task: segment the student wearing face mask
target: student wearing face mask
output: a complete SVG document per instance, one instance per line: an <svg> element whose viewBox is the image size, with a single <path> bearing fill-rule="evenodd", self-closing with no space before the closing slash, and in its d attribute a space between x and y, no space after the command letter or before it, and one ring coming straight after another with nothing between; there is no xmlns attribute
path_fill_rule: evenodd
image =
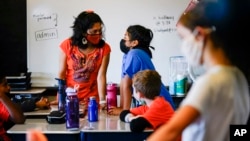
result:
<svg viewBox="0 0 250 141"><path fill-rule="evenodd" d="M60 64L58 76L58 79L66 81L66 87L70 87L74 88L78 84L78 96L80 104L87 108L88 98L95 95L97 101L100 105L100 108L105 109L106 107L106 74L109 63L110 54L111 50L110 46L104 39L104 24L100 16L93 11L84 11L75 18L73 26L73 35L65 40L60 44ZM58 100L50 102L52 104L57 104Z"/></svg>
<svg viewBox="0 0 250 141"><path fill-rule="evenodd" d="M133 75L137 73L139 71L147 69L154 70L155 70L155 67L151 59L152 57L152 53L150 49L154 49L150 44L153 38L153 32L149 29L145 28L144 26L138 25L132 25L127 28L127 29L125 33L124 39L121 40L120 44L120 48L121 50L124 54L122 62L122 69L120 85L120 107L113 107L109 109L108 113L114 115L119 115L122 110L128 110L132 107L139 105L138 101L135 101L132 96L133 93L132 88L132 79ZM175 110L175 105L172 99L172 98L163 83L161 85L161 90L160 95L164 97L171 105Z"/></svg>
<svg viewBox="0 0 250 141"><path fill-rule="evenodd" d="M186 98L182 102L180 106L168 123L163 125L147 138L147 141L174 141L181 135L183 141L230 141L230 125L242 125L247 124L247 120L249 116L250 107L249 86L246 76L249 76L249 69L247 73L249 66L245 60L247 57L245 46L248 42L248 37L234 38L243 31L249 33L249 27L250 1L226 0L218 0L216 1L201 1L191 10L180 16L179 22L177 24L177 31L182 39L183 41L181 48L182 53L186 56L190 65L197 66L202 65L207 71L197 79L187 94ZM242 62L245 62L243 66Z"/></svg>

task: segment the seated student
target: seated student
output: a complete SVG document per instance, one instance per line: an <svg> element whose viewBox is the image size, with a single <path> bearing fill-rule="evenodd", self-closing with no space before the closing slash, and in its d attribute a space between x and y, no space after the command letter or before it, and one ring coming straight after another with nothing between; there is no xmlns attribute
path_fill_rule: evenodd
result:
<svg viewBox="0 0 250 141"><path fill-rule="evenodd" d="M123 110L120 114L120 120L124 122L129 122L130 124L130 128L132 132L141 132L145 129L148 128L155 129L161 125L165 123L171 118L174 113L174 110L170 103L163 98L165 97L159 96L161 88L161 77L157 71L153 70L144 70L138 72L133 76L132 80L134 91L134 96L138 101L142 101L146 104L138 107L132 108L129 110Z"/></svg>
<svg viewBox="0 0 250 141"><path fill-rule="evenodd" d="M10 87L8 84L4 74L1 71L0 74L0 114L1 112L0 119L0 141L9 141L11 140L8 136L6 132L6 130L10 127L15 124L21 124L25 122L25 117L22 111L20 106L18 106L13 102L11 100L8 96L8 95L10 91Z"/></svg>

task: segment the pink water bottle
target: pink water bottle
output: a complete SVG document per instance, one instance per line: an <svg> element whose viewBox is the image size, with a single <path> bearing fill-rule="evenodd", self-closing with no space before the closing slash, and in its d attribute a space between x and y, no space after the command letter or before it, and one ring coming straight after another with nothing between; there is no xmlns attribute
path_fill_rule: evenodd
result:
<svg viewBox="0 0 250 141"><path fill-rule="evenodd" d="M107 85L107 101L108 111L112 105L113 106L117 107L117 84L115 83L109 82Z"/></svg>

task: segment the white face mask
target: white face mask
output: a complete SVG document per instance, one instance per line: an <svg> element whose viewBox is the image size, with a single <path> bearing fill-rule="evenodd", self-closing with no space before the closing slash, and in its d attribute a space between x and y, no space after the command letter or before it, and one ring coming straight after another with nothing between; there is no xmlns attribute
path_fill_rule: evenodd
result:
<svg viewBox="0 0 250 141"><path fill-rule="evenodd" d="M201 61L203 46L203 41L197 40L196 40L194 35L192 33L191 35L185 38L182 43L181 47L181 51L186 58L189 64L193 66L201 66Z"/></svg>

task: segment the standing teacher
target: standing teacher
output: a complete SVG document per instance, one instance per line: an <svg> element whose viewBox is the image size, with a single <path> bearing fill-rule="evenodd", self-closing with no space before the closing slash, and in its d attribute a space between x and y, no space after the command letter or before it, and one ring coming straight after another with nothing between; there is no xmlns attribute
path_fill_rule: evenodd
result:
<svg viewBox="0 0 250 141"><path fill-rule="evenodd" d="M110 45L105 42L103 38L104 24L100 16L93 11L84 11L75 18L73 26L73 35L69 38L63 41L60 46L60 64L58 78L66 81L66 87L73 87L77 84L79 85L78 92L78 96L80 103L86 105L90 96L95 96L100 105L102 109L106 108L106 97L105 99L106 91L106 74L109 63L110 54L111 50ZM50 104L57 104L58 102L57 99Z"/></svg>

